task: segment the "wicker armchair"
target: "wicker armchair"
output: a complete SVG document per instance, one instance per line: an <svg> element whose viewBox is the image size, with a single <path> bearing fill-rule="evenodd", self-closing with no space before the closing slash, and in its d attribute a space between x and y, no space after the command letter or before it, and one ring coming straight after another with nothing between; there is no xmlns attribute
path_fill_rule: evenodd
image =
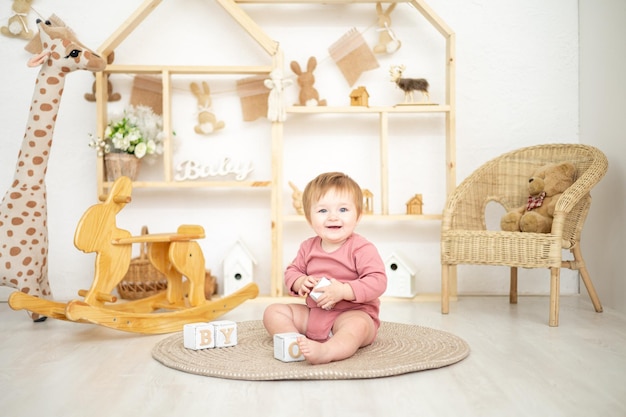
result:
<svg viewBox="0 0 626 417"><path fill-rule="evenodd" d="M590 190L606 173L608 166L607 157L596 148L580 144L549 144L523 148L499 156L481 166L459 185L449 197L443 213L441 240L442 294L441 306L443 315L449 313L450 281L456 282L456 265L465 264L510 266L510 303L517 303L517 268L550 268L550 295L549 326L558 326L560 279L560 267L579 270L596 312L602 312L602 306L592 283L581 253L580 244L581 231L591 204ZM577 168L577 181L565 191L557 203L551 233L533 233L490 231L486 229L485 212L487 203L494 201L501 203L506 210L523 205L527 201L526 184L529 174L538 167L550 163L567 161L574 163ZM574 260L563 260L562 249L568 249L573 254Z"/></svg>

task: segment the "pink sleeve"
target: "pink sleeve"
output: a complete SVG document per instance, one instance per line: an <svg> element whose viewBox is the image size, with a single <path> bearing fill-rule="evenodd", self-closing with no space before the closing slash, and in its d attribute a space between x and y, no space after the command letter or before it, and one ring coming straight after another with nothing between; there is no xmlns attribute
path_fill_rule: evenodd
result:
<svg viewBox="0 0 626 417"><path fill-rule="evenodd" d="M292 291L292 287L296 280L302 276L307 274L306 263L307 255L310 251L313 239L306 239L301 245L294 260L287 267L284 274L284 281L287 289L291 295L297 296L298 294Z"/></svg>
<svg viewBox="0 0 626 417"><path fill-rule="evenodd" d="M346 282L352 287L355 297L354 303L365 303L376 299L382 295L385 291L387 286L387 278L384 264L375 246L369 242L364 240L355 246L353 254L357 267L358 279Z"/></svg>

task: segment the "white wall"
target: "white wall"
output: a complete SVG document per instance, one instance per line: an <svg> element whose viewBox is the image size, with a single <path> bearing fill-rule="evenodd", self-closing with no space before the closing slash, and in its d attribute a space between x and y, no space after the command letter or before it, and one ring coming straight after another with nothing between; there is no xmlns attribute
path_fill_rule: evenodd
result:
<svg viewBox="0 0 626 417"><path fill-rule="evenodd" d="M623 42L626 37L626 2L619 0L580 0L580 142L595 145L605 152L609 160L609 172L592 194L594 201L583 235L582 247L585 258L603 305L626 312L626 283L622 261L624 254L622 240L626 233L626 222L624 218L626 211L626 140L623 125L626 91L626 49Z"/></svg>
<svg viewBox="0 0 626 417"><path fill-rule="evenodd" d="M578 67L578 5L570 0L540 1L432 0L428 3L457 34L457 182L482 163L507 150L543 142L579 142ZM76 223L86 208L95 202L94 154L87 146L87 134L95 130L95 106L82 98L91 89L93 75L75 72L68 77L47 176L48 187L51 285L56 299L73 298L77 289L89 287L93 271L93 255L79 252L71 244ZM200 223L208 230L203 246L208 267L221 277L221 258L240 235L259 261L256 272L262 293L269 293L269 193L135 190L134 201L117 221L136 234L144 223L154 232L170 231L181 223ZM235 24L228 27L221 8L206 0L184 0L163 3L117 51L117 62L198 63L224 64L224 60L256 60L264 57ZM269 13L277 5L242 6L285 51L285 61L297 60L302 65L311 54L319 58L316 87L331 104L344 105L349 89L326 52L329 46L352 26L364 31L369 42L376 40L374 4L365 6L343 5L328 13L322 6L301 5ZM340 169L352 174L365 188L377 187L376 123L366 120L347 125L322 120L313 127L296 117L285 132L298 140L286 140L285 178L301 186L322 170ZM440 212L444 202L442 171L443 151L440 120L435 117L422 124L404 120L393 134L401 138L399 147L391 151L395 169L409 168L410 173L392 184L398 197L391 206L401 212L403 203L416 192L423 192L429 212ZM443 101L441 40L424 21L409 18L420 15L408 5L399 5L394 13L392 27L404 44L395 56L380 59L381 68L364 74L357 84L367 85L373 99L387 105L401 99L388 81L387 68L392 63L405 63L414 74L431 80L433 101ZM36 70L25 67L28 56L21 41L0 37L1 75L0 191L8 188L26 121ZM181 141L181 152L196 147L202 152L240 152L257 158L255 176L267 178L267 132L258 134L259 143L237 142L242 134L249 138L267 128L266 121L257 121L242 129L237 97L224 85L214 98L214 110L226 120L227 131L202 143L184 133L194 124L193 110L179 115L176 128ZM436 222L418 226L362 225L360 231L378 244L383 256L397 250L418 264L419 292L439 291L439 228ZM89 14L85 13L85 3L74 0L51 0L35 6L44 16L55 12L71 26L85 44L97 49L142 1L116 0L89 3ZM506 293L507 271L469 267L460 269L459 291L466 293ZM547 272L522 271L521 293L548 293ZM305 224L288 228L284 258L286 262L293 257L300 239L311 234ZM562 283L564 293L578 292L576 275L564 273ZM130 80L118 77L115 86L123 92ZM283 196L289 202L291 190L285 183ZM298 90L292 87L288 100L294 101ZM591 235L590 246L603 240ZM181 90L181 103L190 101ZM9 16L9 10L2 10L0 17Z"/></svg>

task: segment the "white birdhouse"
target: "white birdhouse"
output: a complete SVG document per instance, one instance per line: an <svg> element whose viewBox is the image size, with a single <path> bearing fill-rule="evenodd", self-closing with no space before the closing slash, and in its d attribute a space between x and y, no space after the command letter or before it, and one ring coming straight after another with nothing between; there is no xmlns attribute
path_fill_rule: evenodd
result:
<svg viewBox="0 0 626 417"><path fill-rule="evenodd" d="M251 253L241 240L238 240L228 252L223 261L223 272L224 288L223 295L228 295L238 290L249 283L253 283L253 273L254 265L257 263Z"/></svg>
<svg viewBox="0 0 626 417"><path fill-rule="evenodd" d="M406 297L411 298L416 295L415 271L406 260L402 259L398 254L392 253L385 261L386 272L388 281L386 290L383 296Z"/></svg>

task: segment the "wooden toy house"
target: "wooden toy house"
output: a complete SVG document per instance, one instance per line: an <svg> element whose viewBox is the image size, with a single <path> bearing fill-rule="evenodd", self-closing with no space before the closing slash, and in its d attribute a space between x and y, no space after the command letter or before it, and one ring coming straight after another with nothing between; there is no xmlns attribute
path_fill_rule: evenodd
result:
<svg viewBox="0 0 626 417"><path fill-rule="evenodd" d="M416 294L415 269L405 260L400 257L397 253L392 253L385 261L386 274L388 279L387 288L384 294L386 296L413 298Z"/></svg>
<svg viewBox="0 0 626 417"><path fill-rule="evenodd" d="M359 86L351 92L350 97L350 106L363 106L368 107L369 105L368 100L369 98L369 94L364 86Z"/></svg>
<svg viewBox="0 0 626 417"><path fill-rule="evenodd" d="M423 207L423 203L422 194L415 194L406 204L406 214L411 215L419 215L423 214L422 207Z"/></svg>
<svg viewBox="0 0 626 417"><path fill-rule="evenodd" d="M223 294L228 295L248 284L253 282L253 273L254 267L257 263L250 251L242 241L238 240L228 252L223 261L223 271L224 289Z"/></svg>

